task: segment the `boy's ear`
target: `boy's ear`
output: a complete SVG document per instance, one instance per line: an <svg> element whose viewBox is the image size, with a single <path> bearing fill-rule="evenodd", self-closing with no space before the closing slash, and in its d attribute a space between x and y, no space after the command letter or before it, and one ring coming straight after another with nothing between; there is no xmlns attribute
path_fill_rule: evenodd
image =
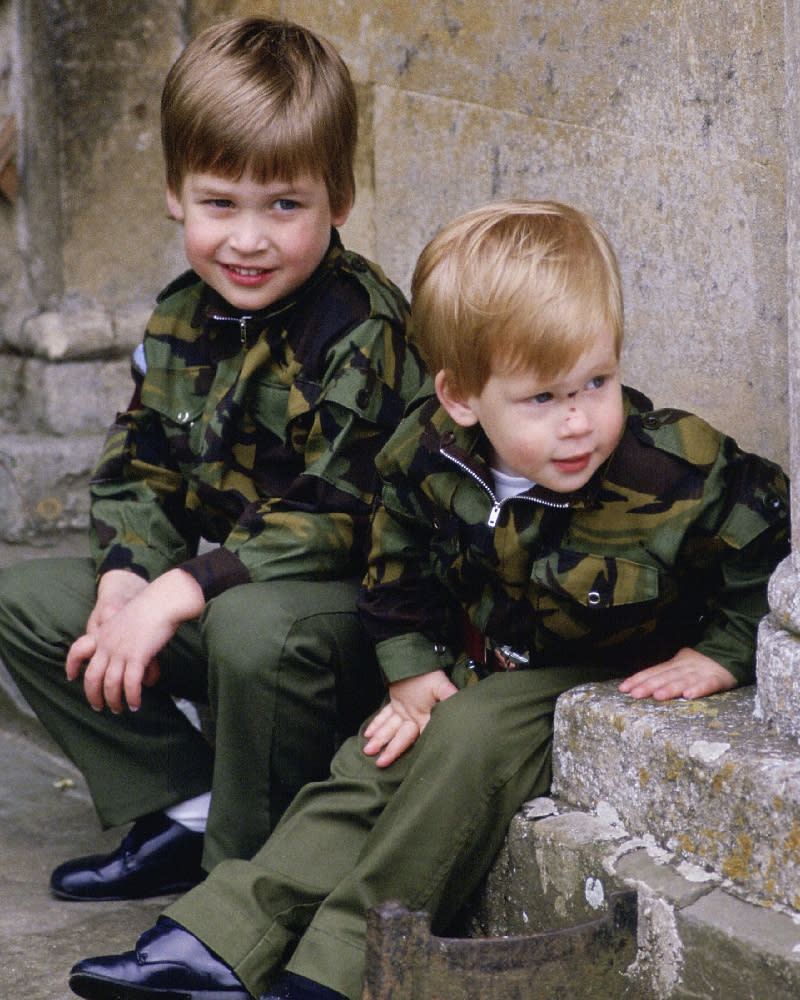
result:
<svg viewBox="0 0 800 1000"><path fill-rule="evenodd" d="M472 426L478 422L478 418L468 400L457 387L451 373L444 369L437 372L434 378L434 387L440 403L453 420L459 425L465 427Z"/></svg>
<svg viewBox="0 0 800 1000"><path fill-rule="evenodd" d="M183 207L179 196L169 187L167 187L166 194L166 200L169 216L177 221L183 221L184 217Z"/></svg>
<svg viewBox="0 0 800 1000"><path fill-rule="evenodd" d="M343 207L338 211L331 210L331 223L334 228L339 228L347 221L353 205L353 197L351 196Z"/></svg>

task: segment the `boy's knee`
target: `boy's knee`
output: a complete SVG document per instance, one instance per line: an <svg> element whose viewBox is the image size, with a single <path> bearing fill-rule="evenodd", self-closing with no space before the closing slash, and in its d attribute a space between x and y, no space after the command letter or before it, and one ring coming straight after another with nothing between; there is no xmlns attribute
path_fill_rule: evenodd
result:
<svg viewBox="0 0 800 1000"><path fill-rule="evenodd" d="M78 593L80 586L80 572L84 567L79 563L69 564L49 559L33 559L20 562L0 570L0 613L9 619L28 618L40 606L50 608L50 617L55 619L55 612L63 602L57 598L67 582L71 587L74 579L75 589ZM86 613L88 618L94 593L93 579L89 595L89 608Z"/></svg>
<svg viewBox="0 0 800 1000"><path fill-rule="evenodd" d="M212 599L207 606L202 619L203 638L209 662L235 660L244 669L261 669L287 661L300 660L309 664L340 658L343 654L354 655L366 645L353 600L352 609L346 602L325 599L330 593L310 585L304 588L278 582L274 584L252 584L234 588Z"/></svg>
<svg viewBox="0 0 800 1000"><path fill-rule="evenodd" d="M498 740L496 728L489 723L485 713L481 712L480 700L470 696L470 690L466 689L435 705L429 724L424 732L427 742L436 744L452 755L462 754L483 756L494 751Z"/></svg>
<svg viewBox="0 0 800 1000"><path fill-rule="evenodd" d="M29 562L23 562L0 570L0 605L5 606L10 605L25 606L28 597L32 594L40 593L42 585L45 581L45 575L37 571L38 567Z"/></svg>
<svg viewBox="0 0 800 1000"><path fill-rule="evenodd" d="M230 608L222 595L210 602L205 611L202 624L202 635L205 652L210 671L223 672L228 679L237 675L245 680L256 674L263 674L280 658L285 641L288 624L277 619L272 608L250 608L249 614L243 615Z"/></svg>

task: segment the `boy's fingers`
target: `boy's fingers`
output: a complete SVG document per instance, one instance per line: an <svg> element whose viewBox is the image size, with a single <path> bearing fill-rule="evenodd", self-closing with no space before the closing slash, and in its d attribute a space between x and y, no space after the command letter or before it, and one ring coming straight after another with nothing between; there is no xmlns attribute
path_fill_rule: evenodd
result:
<svg viewBox="0 0 800 1000"><path fill-rule="evenodd" d="M95 653L88 662L84 674L83 682L84 690L87 700L91 707L98 711L105 707L104 690L105 676L108 660L99 653Z"/></svg>
<svg viewBox="0 0 800 1000"><path fill-rule="evenodd" d="M103 679L103 694L106 705L116 714L121 714L124 707L123 703L122 690L125 667L125 662L117 659L111 659L107 665Z"/></svg>
<svg viewBox="0 0 800 1000"><path fill-rule="evenodd" d="M141 706L141 701L142 679L143 672L133 667L130 663L126 665L122 678L122 685L124 690L125 698L128 708L132 711L137 711Z"/></svg>
<svg viewBox="0 0 800 1000"><path fill-rule="evenodd" d="M394 739L403 721L396 713L392 712L379 726L372 725L369 731L365 731L368 741L364 748L364 752L369 755L377 753ZM377 717L374 722L378 721Z"/></svg>
<svg viewBox="0 0 800 1000"><path fill-rule="evenodd" d="M365 729L364 734L367 739L371 738L393 714L394 710L391 704L386 704L375 716L370 723Z"/></svg>
<svg viewBox="0 0 800 1000"><path fill-rule="evenodd" d="M619 689L635 698L653 697L656 701L664 701L676 698L691 700L729 689L735 686L736 680L730 672L720 665L705 657L700 661L690 662L684 656L679 661L677 657L672 660L647 669L628 678L619 685Z"/></svg>
<svg viewBox="0 0 800 1000"><path fill-rule="evenodd" d="M385 767L391 764L416 742L420 732L414 723L409 721L402 724L396 735L384 749L376 761L377 766Z"/></svg>
<svg viewBox="0 0 800 1000"><path fill-rule="evenodd" d="M94 655L96 648L96 643L94 639L91 635L86 634L82 636L73 643L68 653L65 663L65 669L68 680L75 680L79 674L82 664L88 660Z"/></svg>

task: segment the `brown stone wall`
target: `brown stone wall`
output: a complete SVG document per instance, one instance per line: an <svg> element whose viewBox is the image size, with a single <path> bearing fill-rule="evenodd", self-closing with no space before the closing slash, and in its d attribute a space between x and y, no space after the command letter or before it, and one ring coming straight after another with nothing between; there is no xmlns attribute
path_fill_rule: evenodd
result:
<svg viewBox="0 0 800 1000"><path fill-rule="evenodd" d="M211 21L236 13L261 12L305 22L337 43L353 73L362 100L357 205L344 231L347 243L377 259L405 289L419 250L445 220L477 204L499 197L555 197L591 211L607 228L619 253L627 304L626 377L663 404L685 405L735 434L743 444L788 464L785 101L783 5L731 0L726 3L625 0L558 2L437 0L421 5L404 0L184 0L112 0L100 5L81 0L0 0L0 123L9 112L19 116L22 195L15 206L0 201L0 338L17 353L51 356L37 348L35 313L72 332L65 358L79 358L84 313L93 329L98 311L106 317L110 357L122 357L156 291L183 266L179 232L164 216L157 104L164 73L191 32Z"/></svg>
<svg viewBox="0 0 800 1000"><path fill-rule="evenodd" d="M627 376L662 404L684 405L736 434L744 445L788 463L786 313L783 5L734 0L725 4L578 0L574 4L437 0L424 6L398 0L381 3L321 3L317 0L215 4L195 0L196 19L203 23L224 11L280 13L313 26L338 44L359 83L373 95L362 176L374 179L366 190L367 220L359 214L351 242L361 241L406 288L416 254L444 220L474 205L498 197L552 197L573 202L596 215L610 233L618 252L627 297Z"/></svg>

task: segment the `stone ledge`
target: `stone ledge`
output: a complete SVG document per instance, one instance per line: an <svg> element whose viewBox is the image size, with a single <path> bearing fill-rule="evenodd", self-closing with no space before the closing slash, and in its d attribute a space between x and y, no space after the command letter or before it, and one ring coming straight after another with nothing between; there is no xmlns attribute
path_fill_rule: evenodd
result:
<svg viewBox="0 0 800 1000"><path fill-rule="evenodd" d="M141 341L152 306L136 304L110 312L99 308L85 308L78 305L67 305L59 311L43 312L27 318L18 329L6 332L6 342L19 352L55 362L84 359L129 358L133 350Z"/></svg>
<svg viewBox="0 0 800 1000"><path fill-rule="evenodd" d="M635 989L631 995L644 1000L710 1000L719 996L736 1000L795 1000L800 994L800 916L748 903L732 894L724 880L660 848L651 834L633 838L606 808L600 816L574 810L552 798L526 803L511 823L507 840L488 876L483 893L467 929L471 935L520 934L576 924L599 915L611 893L622 888L636 889L638 896L638 951L626 974Z"/></svg>
<svg viewBox="0 0 800 1000"><path fill-rule="evenodd" d="M614 683L579 687L559 698L555 719L553 795L574 808L612 816L631 836L654 836L662 848L722 879L733 893L756 904L800 909L800 756L796 739L776 734L754 717L755 688L751 686L697 701L636 701L619 693Z"/></svg>

